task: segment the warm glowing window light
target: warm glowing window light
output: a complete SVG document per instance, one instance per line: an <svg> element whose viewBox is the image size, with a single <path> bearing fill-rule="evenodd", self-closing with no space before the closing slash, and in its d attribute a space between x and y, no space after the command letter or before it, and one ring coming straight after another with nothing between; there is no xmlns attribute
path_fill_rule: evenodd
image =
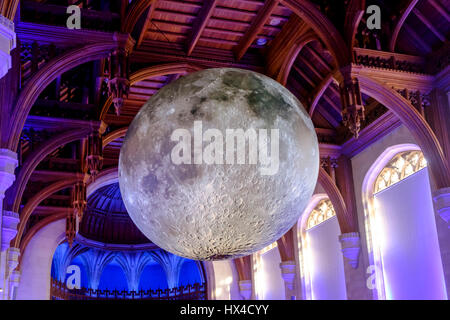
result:
<svg viewBox="0 0 450 320"><path fill-rule="evenodd" d="M408 151L397 154L385 167L380 173L376 180L375 185L375 194L395 184L409 176L413 174L426 167L427 165L426 159L421 151L414 150L412 151Z"/></svg>
<svg viewBox="0 0 450 320"><path fill-rule="evenodd" d="M307 224L307 230L310 229L327 220L334 216L335 216L335 212L330 200L329 199L325 199L320 201L311 213L308 219Z"/></svg>

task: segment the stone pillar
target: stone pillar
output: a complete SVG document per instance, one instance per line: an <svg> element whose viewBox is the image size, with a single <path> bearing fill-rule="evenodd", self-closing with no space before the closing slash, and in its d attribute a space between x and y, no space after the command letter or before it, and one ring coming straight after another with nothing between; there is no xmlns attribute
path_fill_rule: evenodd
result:
<svg viewBox="0 0 450 320"><path fill-rule="evenodd" d="M244 300L250 300L252 296L252 280L240 280L238 283L240 293Z"/></svg>
<svg viewBox="0 0 450 320"><path fill-rule="evenodd" d="M14 31L14 23L8 19L0 15L0 79L8 72L12 65L10 52L16 47L16 35Z"/></svg>
<svg viewBox="0 0 450 320"><path fill-rule="evenodd" d="M285 286L286 300L296 300L295 288L296 270L296 266L297 268L295 261L284 261L280 263L281 275L284 281Z"/></svg>
<svg viewBox="0 0 450 320"><path fill-rule="evenodd" d="M434 206L436 214L435 216L436 220L436 225L439 243L442 262L443 266L445 282L446 282L447 296L449 299L450 295L450 223L450 187L436 190L433 194Z"/></svg>
<svg viewBox="0 0 450 320"><path fill-rule="evenodd" d="M6 275L6 279L5 283L7 283L8 293L7 299L12 300L14 299L14 290L18 287L20 279L20 272L15 270L19 263L20 249L11 247L7 251L7 267L8 269Z"/></svg>
<svg viewBox="0 0 450 320"><path fill-rule="evenodd" d="M11 211L3 211L2 224L2 230L1 234L2 236L1 247L1 251L3 252L7 250L10 246L10 243L12 239L16 236L17 232L17 227L19 223L19 214Z"/></svg>
<svg viewBox="0 0 450 320"><path fill-rule="evenodd" d="M347 294L347 300L365 300L370 299L370 292L366 282L366 273L362 264L360 264L360 249L361 249L359 233L355 232L350 233L346 233L339 236L339 240L341 244L344 261L344 269Z"/></svg>
<svg viewBox="0 0 450 320"><path fill-rule="evenodd" d="M15 175L14 173L18 163L17 158L17 154L7 149L0 149L0 241L1 245L0 260L0 275L1 279L0 284L1 293L0 295L1 299L6 299L9 297L7 281L8 268L7 261L7 250L9 247L9 243L15 235L18 219L18 215L10 212L3 212L3 198L4 200L6 190L12 185L15 179Z"/></svg>

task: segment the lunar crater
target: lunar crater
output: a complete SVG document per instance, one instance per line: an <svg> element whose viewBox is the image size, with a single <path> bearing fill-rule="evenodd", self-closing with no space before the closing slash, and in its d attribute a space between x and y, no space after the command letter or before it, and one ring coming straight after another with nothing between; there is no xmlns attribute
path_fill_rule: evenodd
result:
<svg viewBox="0 0 450 320"><path fill-rule="evenodd" d="M317 138L311 120L301 104L287 89L268 77L246 70L225 68L204 70L182 77L161 89L141 109L133 121L124 140L119 159L119 182L125 205L131 218L142 233L158 246L177 255L196 260L215 260L230 259L251 254L277 240L295 224L306 206L314 190L319 170L319 154ZM216 129L222 132L224 137L226 129L275 129L279 129L279 148L278 171L273 175L262 175L257 164L248 164L248 153L244 164L174 164L171 157L172 148L177 144L170 138L175 129L185 129L192 137L191 146L194 141L194 121L202 121L203 130ZM272 140L267 138L269 154ZM203 148L214 140L203 142ZM249 140L245 139L247 153Z"/></svg>

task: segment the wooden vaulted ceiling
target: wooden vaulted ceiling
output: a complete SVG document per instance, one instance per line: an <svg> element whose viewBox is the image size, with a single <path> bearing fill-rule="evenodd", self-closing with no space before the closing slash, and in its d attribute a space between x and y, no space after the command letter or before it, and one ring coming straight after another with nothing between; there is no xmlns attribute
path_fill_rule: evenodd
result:
<svg viewBox="0 0 450 320"><path fill-rule="evenodd" d="M132 32L136 45L130 58L132 73L149 66L176 62L194 63L205 67L220 66L230 66L250 69L265 73L267 52L294 15L280 0L157 0L147 9L140 13L140 17ZM175 74L154 76L132 83L129 94L118 117L115 113L114 107L104 94L104 61L86 63L63 75L45 90L36 102L27 120L21 141L20 154L23 163L38 148L48 140L66 130L77 129L87 126L86 120L104 121L108 128L105 134L129 125L143 104L162 87L175 80L184 74ZM332 76L337 67L335 60L318 37L303 46L292 65L285 86L297 96L310 114L318 131L330 135L330 143L341 144L349 135L342 123L339 89ZM450 28L448 9L450 0L407 0L393 4L385 0L366 1L378 4L386 14L383 18L389 37L381 41L381 50L410 54L425 57L447 44ZM81 166L82 142L76 140L59 147L45 158L32 174L22 199L22 206L44 187L64 177L71 180ZM38 206L28 223L27 229L54 212L56 208L61 211L70 206L70 186L56 192ZM24 39L22 46L22 80L24 84L47 60L30 58L34 49L32 42ZM123 137L119 137L104 147L104 168L116 167ZM323 1L312 1L342 32L345 18L338 15L332 9L336 7L335 0ZM26 18L30 20L38 2L44 13L47 5L58 6L59 1L21 1ZM86 11L99 10L101 1L74 1ZM370 97L363 95L366 112L384 107ZM112 1L109 8L113 15L121 15L120 0ZM112 25L107 31L120 31L120 25ZM47 47L45 57L55 53ZM33 8L31 16L26 9L27 5ZM368 49L378 49L372 43ZM359 31L365 28L362 20ZM86 231L94 227L85 225ZM31 22L46 24L41 20ZM366 45L360 40L358 46ZM56 51L65 49L56 47Z"/></svg>

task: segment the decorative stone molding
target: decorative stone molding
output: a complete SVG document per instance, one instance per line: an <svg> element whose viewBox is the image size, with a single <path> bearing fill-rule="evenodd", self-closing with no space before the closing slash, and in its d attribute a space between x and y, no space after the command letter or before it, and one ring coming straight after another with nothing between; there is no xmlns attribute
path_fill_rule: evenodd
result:
<svg viewBox="0 0 450 320"><path fill-rule="evenodd" d="M244 299L245 300L250 300L252 295L252 281L250 280L241 280L238 282L239 288L239 290L241 295Z"/></svg>
<svg viewBox="0 0 450 320"><path fill-rule="evenodd" d="M17 232L17 227L19 223L20 219L19 218L19 214L9 211L3 211L2 222L1 229L2 227L1 233L2 237L1 238L1 252L5 251L6 250L10 247L10 241L16 236Z"/></svg>
<svg viewBox="0 0 450 320"><path fill-rule="evenodd" d="M346 233L339 236L339 240L341 244L343 256L347 260L351 267L355 269L358 267L358 263L360 250L360 237L358 232L353 232L349 233Z"/></svg>
<svg viewBox="0 0 450 320"><path fill-rule="evenodd" d="M448 188L443 188L438 190L434 192L433 197L435 208L436 211L443 220L447 223L449 223L450 219L450 187L446 187ZM450 228L450 224L448 227Z"/></svg>
<svg viewBox="0 0 450 320"><path fill-rule="evenodd" d="M8 274L8 275L12 275L14 273L14 269L18 266L19 262L20 250L19 248L11 247L8 250L7 256Z"/></svg>
<svg viewBox="0 0 450 320"><path fill-rule="evenodd" d="M14 300L14 288L16 288L19 286L21 273L19 272L21 271L13 270L10 275L9 278L9 294L10 294L9 298L10 300Z"/></svg>
<svg viewBox="0 0 450 320"><path fill-rule="evenodd" d="M342 76L337 75L337 81L339 82L342 110L341 114L343 123L353 135L356 139L358 137L361 125L365 119L365 113L358 76L358 70L351 65L341 68Z"/></svg>
<svg viewBox="0 0 450 320"><path fill-rule="evenodd" d="M16 47L16 35L14 31L14 23L8 19L0 15L0 79L8 72L12 65L10 52Z"/></svg>
<svg viewBox="0 0 450 320"><path fill-rule="evenodd" d="M0 200L2 200L4 196L5 191L11 186L15 179L14 171L18 164L17 155L16 153L10 150L6 149L0 149Z"/></svg>
<svg viewBox="0 0 450 320"><path fill-rule="evenodd" d="M284 281L285 285L288 290L294 290L295 277L296 273L296 265L295 261L284 261L280 263L281 275Z"/></svg>

